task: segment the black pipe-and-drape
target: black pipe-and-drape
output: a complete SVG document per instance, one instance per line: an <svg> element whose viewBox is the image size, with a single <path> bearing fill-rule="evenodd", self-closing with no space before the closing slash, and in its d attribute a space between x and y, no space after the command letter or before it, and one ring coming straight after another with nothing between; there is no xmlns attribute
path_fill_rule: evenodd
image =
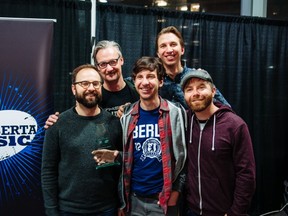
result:
<svg viewBox="0 0 288 216"><path fill-rule="evenodd" d="M31 18L55 19L56 21L54 31L53 61L52 66L54 74L53 85L50 90L54 92L54 103L55 111L59 111L61 112L70 107L75 103L72 96L71 87L71 80L70 73L75 67L81 64L90 62L91 50L91 1L65 0L0 0L0 17Z"/></svg>
<svg viewBox="0 0 288 216"><path fill-rule="evenodd" d="M214 15L210 14L185 12L123 6L97 4L97 28L96 37L97 41L105 39L114 40L121 45L125 61L123 68L123 76L130 76L132 66L136 59L144 55L155 56L155 39L158 32L164 27L171 25L176 26L183 35L185 43L185 53L183 57L183 63L190 67L203 68L210 72L217 86L235 111L239 115L247 122L253 140L257 171L257 189L251 206L250 215L258 215L273 210L280 209L283 204L284 180L288 178L288 146L285 134L287 129L286 125L288 121L287 113L288 109L288 83L288 22L282 21L269 20L264 18Z"/></svg>
<svg viewBox="0 0 288 216"><path fill-rule="evenodd" d="M51 67L53 70L53 86L49 86L47 90L53 92L55 111L61 112L75 104L75 101L72 96L70 72L74 67L84 63L90 62L90 57L91 47L90 43L91 7L91 1L87 2L71 0L0 0L0 17L18 18L49 19L55 19L54 30L53 53ZM0 161L4 168L10 164L11 173L5 171L8 169L0 169L0 174L1 182L8 184L5 190L0 189L0 216L19 216L22 212L22 215L32 215L45 216L41 187L41 174L35 166L42 167L38 160L39 155L27 154L27 158L17 163L14 163L15 157L11 158L12 163ZM17 53L15 56L28 56L35 52L35 47L31 46L31 53ZM20 164L24 161L26 165L19 167L13 167L13 164ZM27 165L34 167L31 172L26 170ZM15 64L21 64L21 60L14 58ZM37 149L32 152L36 154L42 154ZM6 150L0 148L1 153L3 156ZM28 181L27 176L33 177L33 181ZM31 38L35 38L34 32L30 32ZM14 184L13 181L8 181L15 178L18 184ZM1 68L0 67L0 73L8 73ZM19 169L19 173L11 172ZM6 104L1 104L1 99L0 103L4 108ZM43 115L45 120L49 117ZM3 29L0 29L0 34L2 34ZM27 43L22 45L27 48ZM44 60L41 56L37 59ZM47 102L47 97L42 99ZM13 26L10 33L13 34ZM19 52L23 49L19 46ZM6 96L0 95L0 99ZM23 188L17 187L23 184ZM33 85L38 86L39 82ZM38 92L35 93L38 99ZM37 133L43 130L38 129ZM25 37L29 34L25 32ZM2 41L0 41L0 49L1 47ZM0 53L5 51L1 49ZM33 87L30 89L39 89ZM38 104L35 109L39 108ZM8 35L7 31L4 35ZM1 136L1 128L0 130L0 138ZM16 72L21 74L21 71ZM0 88L5 88L1 85ZM33 161L36 163L29 163ZM36 183L33 184L34 179ZM24 189L28 187L27 191ZM9 188L14 189L10 191Z"/></svg>

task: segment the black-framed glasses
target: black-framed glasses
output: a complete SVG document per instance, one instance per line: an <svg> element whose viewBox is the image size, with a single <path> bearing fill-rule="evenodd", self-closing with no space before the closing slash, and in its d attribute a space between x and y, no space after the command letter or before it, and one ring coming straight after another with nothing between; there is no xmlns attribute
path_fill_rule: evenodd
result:
<svg viewBox="0 0 288 216"><path fill-rule="evenodd" d="M102 69L105 69L109 63L110 66L116 66L120 57L120 54L119 57L117 59L113 59L108 62L103 62L97 63L97 66Z"/></svg>
<svg viewBox="0 0 288 216"><path fill-rule="evenodd" d="M92 84L95 89L99 89L101 87L102 83L101 81L90 81L92 82L88 81L78 81L80 82L75 82L73 83L74 85L79 84L82 88L87 89L88 89L91 84Z"/></svg>

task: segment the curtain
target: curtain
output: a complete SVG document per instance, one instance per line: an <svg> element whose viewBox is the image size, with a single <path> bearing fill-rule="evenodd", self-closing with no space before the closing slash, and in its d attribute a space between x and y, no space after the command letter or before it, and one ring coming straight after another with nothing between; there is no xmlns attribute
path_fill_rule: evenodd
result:
<svg viewBox="0 0 288 216"><path fill-rule="evenodd" d="M176 26L182 33L185 43L185 53L181 61L189 67L202 68L207 70L212 76L216 86L229 102L236 113L245 120L249 127L253 143L257 169L257 188L250 211L251 215L258 215L265 212L278 209L283 205L284 180L288 178L288 146L285 138L288 105L288 99L286 95L288 91L288 22L284 21L253 17L225 16L202 13L196 13L124 6L109 4L97 4L96 31L96 42L103 39L114 40L121 45L125 61L123 68L123 76L129 76L134 62L143 55L155 56L155 39L161 28L171 25Z"/></svg>
<svg viewBox="0 0 288 216"><path fill-rule="evenodd" d="M64 111L73 105L75 100L73 99L71 89L71 83L70 72L76 67L81 64L90 63L91 49L92 49L91 42L91 1L63 0L0 0L0 17L12 17L35 18L54 19L56 20L54 32L53 67L54 78L53 79L53 86L51 86L51 91L53 91L55 111Z"/></svg>
<svg viewBox="0 0 288 216"><path fill-rule="evenodd" d="M90 62L91 48L90 40L91 30L91 1L62 0L0 0L0 17L55 19L54 30L54 42L52 59L53 80L49 80L54 84L50 86L54 98L52 102L56 110L61 112L72 106L75 102L72 96L70 72L77 66L81 64ZM35 174L32 179L39 183L30 186L31 183L21 177L21 171L17 176L14 172L8 173L2 173L5 178L9 179L15 177L18 181L19 185L23 184L24 189L18 188L17 184L10 186L22 192L14 193L11 191L8 204L5 199L5 191L0 191L0 199L3 204L0 209L1 215L17 215L17 212L28 213L34 212L35 215L44 215L44 210L40 180L40 173L34 172L29 173ZM41 154L35 147L31 147L36 155L28 155L31 161L22 159L32 166L32 170L39 164L37 160ZM11 170L21 170L25 168L25 164L21 167L12 167ZM18 53L14 56L24 56L28 53ZM32 189L25 191L25 185L29 185ZM0 68L0 74L9 72L4 70ZM42 123L49 117L43 115ZM35 38L34 32L31 32L31 38ZM41 139L35 139L34 142L41 142ZM19 52L24 49L19 46ZM42 98L45 103L48 98ZM34 83L36 87L40 83ZM38 59L43 60L43 56ZM33 160L35 164L30 164ZM2 35L3 28L0 32ZM26 43L23 47L27 47ZM26 174L24 171L22 174Z"/></svg>
<svg viewBox="0 0 288 216"><path fill-rule="evenodd" d="M113 40L119 43L122 49L122 53L124 57L124 65L122 70L124 76L129 76L132 69L132 66L135 61L142 56L148 55L146 56L154 55L154 46L151 46L155 39L157 33L158 27L158 23L155 19L154 11L146 10L141 9L143 8L117 7L106 7L103 5L97 7L96 15L96 43L100 40Z"/></svg>

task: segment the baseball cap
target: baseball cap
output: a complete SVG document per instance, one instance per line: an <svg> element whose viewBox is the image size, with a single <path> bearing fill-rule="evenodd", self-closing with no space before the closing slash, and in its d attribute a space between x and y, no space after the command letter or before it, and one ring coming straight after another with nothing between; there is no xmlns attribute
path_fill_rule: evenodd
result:
<svg viewBox="0 0 288 216"><path fill-rule="evenodd" d="M210 75L207 71L200 68L198 69L194 69L194 68L192 69L188 72L186 73L182 79L180 84L182 89L183 89L189 79L190 80L192 78L197 78L213 83L213 81Z"/></svg>

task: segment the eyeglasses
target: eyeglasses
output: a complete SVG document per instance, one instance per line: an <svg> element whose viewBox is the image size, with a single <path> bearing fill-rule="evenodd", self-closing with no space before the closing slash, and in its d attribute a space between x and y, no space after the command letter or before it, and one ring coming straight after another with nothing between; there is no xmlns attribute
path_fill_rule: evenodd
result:
<svg viewBox="0 0 288 216"><path fill-rule="evenodd" d="M113 59L108 62L103 62L97 63L97 66L102 69L105 69L109 63L110 66L116 66L120 57L120 54L119 57L117 59Z"/></svg>
<svg viewBox="0 0 288 216"><path fill-rule="evenodd" d="M79 84L82 88L87 89L88 89L91 84L92 84L95 89L99 89L101 87L102 83L101 81L91 81L93 82L85 81L81 81L79 82L75 82L73 83L74 85Z"/></svg>

